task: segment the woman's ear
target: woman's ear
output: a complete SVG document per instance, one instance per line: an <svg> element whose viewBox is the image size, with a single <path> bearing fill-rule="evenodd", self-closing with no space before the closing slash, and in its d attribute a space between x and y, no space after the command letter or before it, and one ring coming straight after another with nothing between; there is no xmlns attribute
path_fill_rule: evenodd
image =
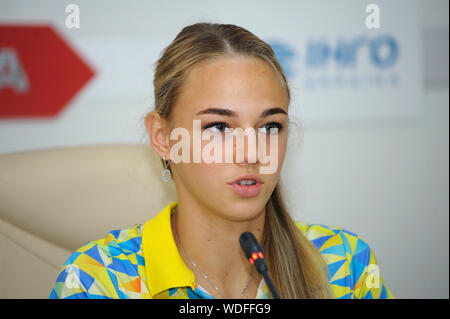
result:
<svg viewBox="0 0 450 319"><path fill-rule="evenodd" d="M170 155L169 142L170 134L167 130L167 121L163 118L156 112L152 110L145 118L145 125L147 132L149 136L150 142L154 150L159 154L161 158L165 156L168 161L170 158L169 153Z"/></svg>

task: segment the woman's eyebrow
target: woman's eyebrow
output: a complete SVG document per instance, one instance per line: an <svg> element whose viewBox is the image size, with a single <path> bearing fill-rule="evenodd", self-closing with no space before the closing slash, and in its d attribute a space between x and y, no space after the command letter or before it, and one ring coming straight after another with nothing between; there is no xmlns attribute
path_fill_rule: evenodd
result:
<svg viewBox="0 0 450 319"><path fill-rule="evenodd" d="M207 114L213 114L231 117L238 117L237 113L229 109L219 108L208 108L196 113L196 115ZM270 115L277 114L283 114L287 115L286 111L279 107L274 107L272 108L266 109L266 110L262 112L260 116L261 118L266 117Z"/></svg>
<svg viewBox="0 0 450 319"><path fill-rule="evenodd" d="M267 109L265 111L264 110L260 116L262 119L262 117L266 117L270 115L277 114L283 114L287 115L287 112L283 109L279 107L275 107Z"/></svg>

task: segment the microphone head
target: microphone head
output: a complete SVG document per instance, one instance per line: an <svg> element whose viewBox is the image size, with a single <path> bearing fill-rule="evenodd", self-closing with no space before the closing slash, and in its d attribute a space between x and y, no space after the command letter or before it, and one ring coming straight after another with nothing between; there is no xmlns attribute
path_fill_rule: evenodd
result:
<svg viewBox="0 0 450 319"><path fill-rule="evenodd" d="M251 254L255 252L262 251L262 249L254 235L250 232L243 232L239 238L240 245L244 252L247 259L251 257Z"/></svg>
<svg viewBox="0 0 450 319"><path fill-rule="evenodd" d="M263 250L261 246L255 237L251 232L245 232L240 235L239 241L242 249L246 257L251 264L255 265L256 269L260 273L267 271L268 269L264 259L264 255Z"/></svg>

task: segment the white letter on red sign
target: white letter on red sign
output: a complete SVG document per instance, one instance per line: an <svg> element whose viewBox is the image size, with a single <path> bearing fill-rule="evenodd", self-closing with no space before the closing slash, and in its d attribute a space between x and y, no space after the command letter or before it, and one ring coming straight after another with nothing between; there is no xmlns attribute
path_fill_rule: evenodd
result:
<svg viewBox="0 0 450 319"><path fill-rule="evenodd" d="M5 48L0 49L0 90L6 87L11 87L17 92L24 93L28 91L29 87L29 82L16 53L13 49Z"/></svg>

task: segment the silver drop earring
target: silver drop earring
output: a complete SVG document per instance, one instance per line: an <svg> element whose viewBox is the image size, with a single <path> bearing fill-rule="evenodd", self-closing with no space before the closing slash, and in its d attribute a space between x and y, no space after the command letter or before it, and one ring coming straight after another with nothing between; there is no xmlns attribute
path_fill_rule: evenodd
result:
<svg viewBox="0 0 450 319"><path fill-rule="evenodd" d="M169 168L168 170L168 166L164 155L163 159L165 167L165 168L162 172L162 179L164 182L168 182L171 178L171 174Z"/></svg>

